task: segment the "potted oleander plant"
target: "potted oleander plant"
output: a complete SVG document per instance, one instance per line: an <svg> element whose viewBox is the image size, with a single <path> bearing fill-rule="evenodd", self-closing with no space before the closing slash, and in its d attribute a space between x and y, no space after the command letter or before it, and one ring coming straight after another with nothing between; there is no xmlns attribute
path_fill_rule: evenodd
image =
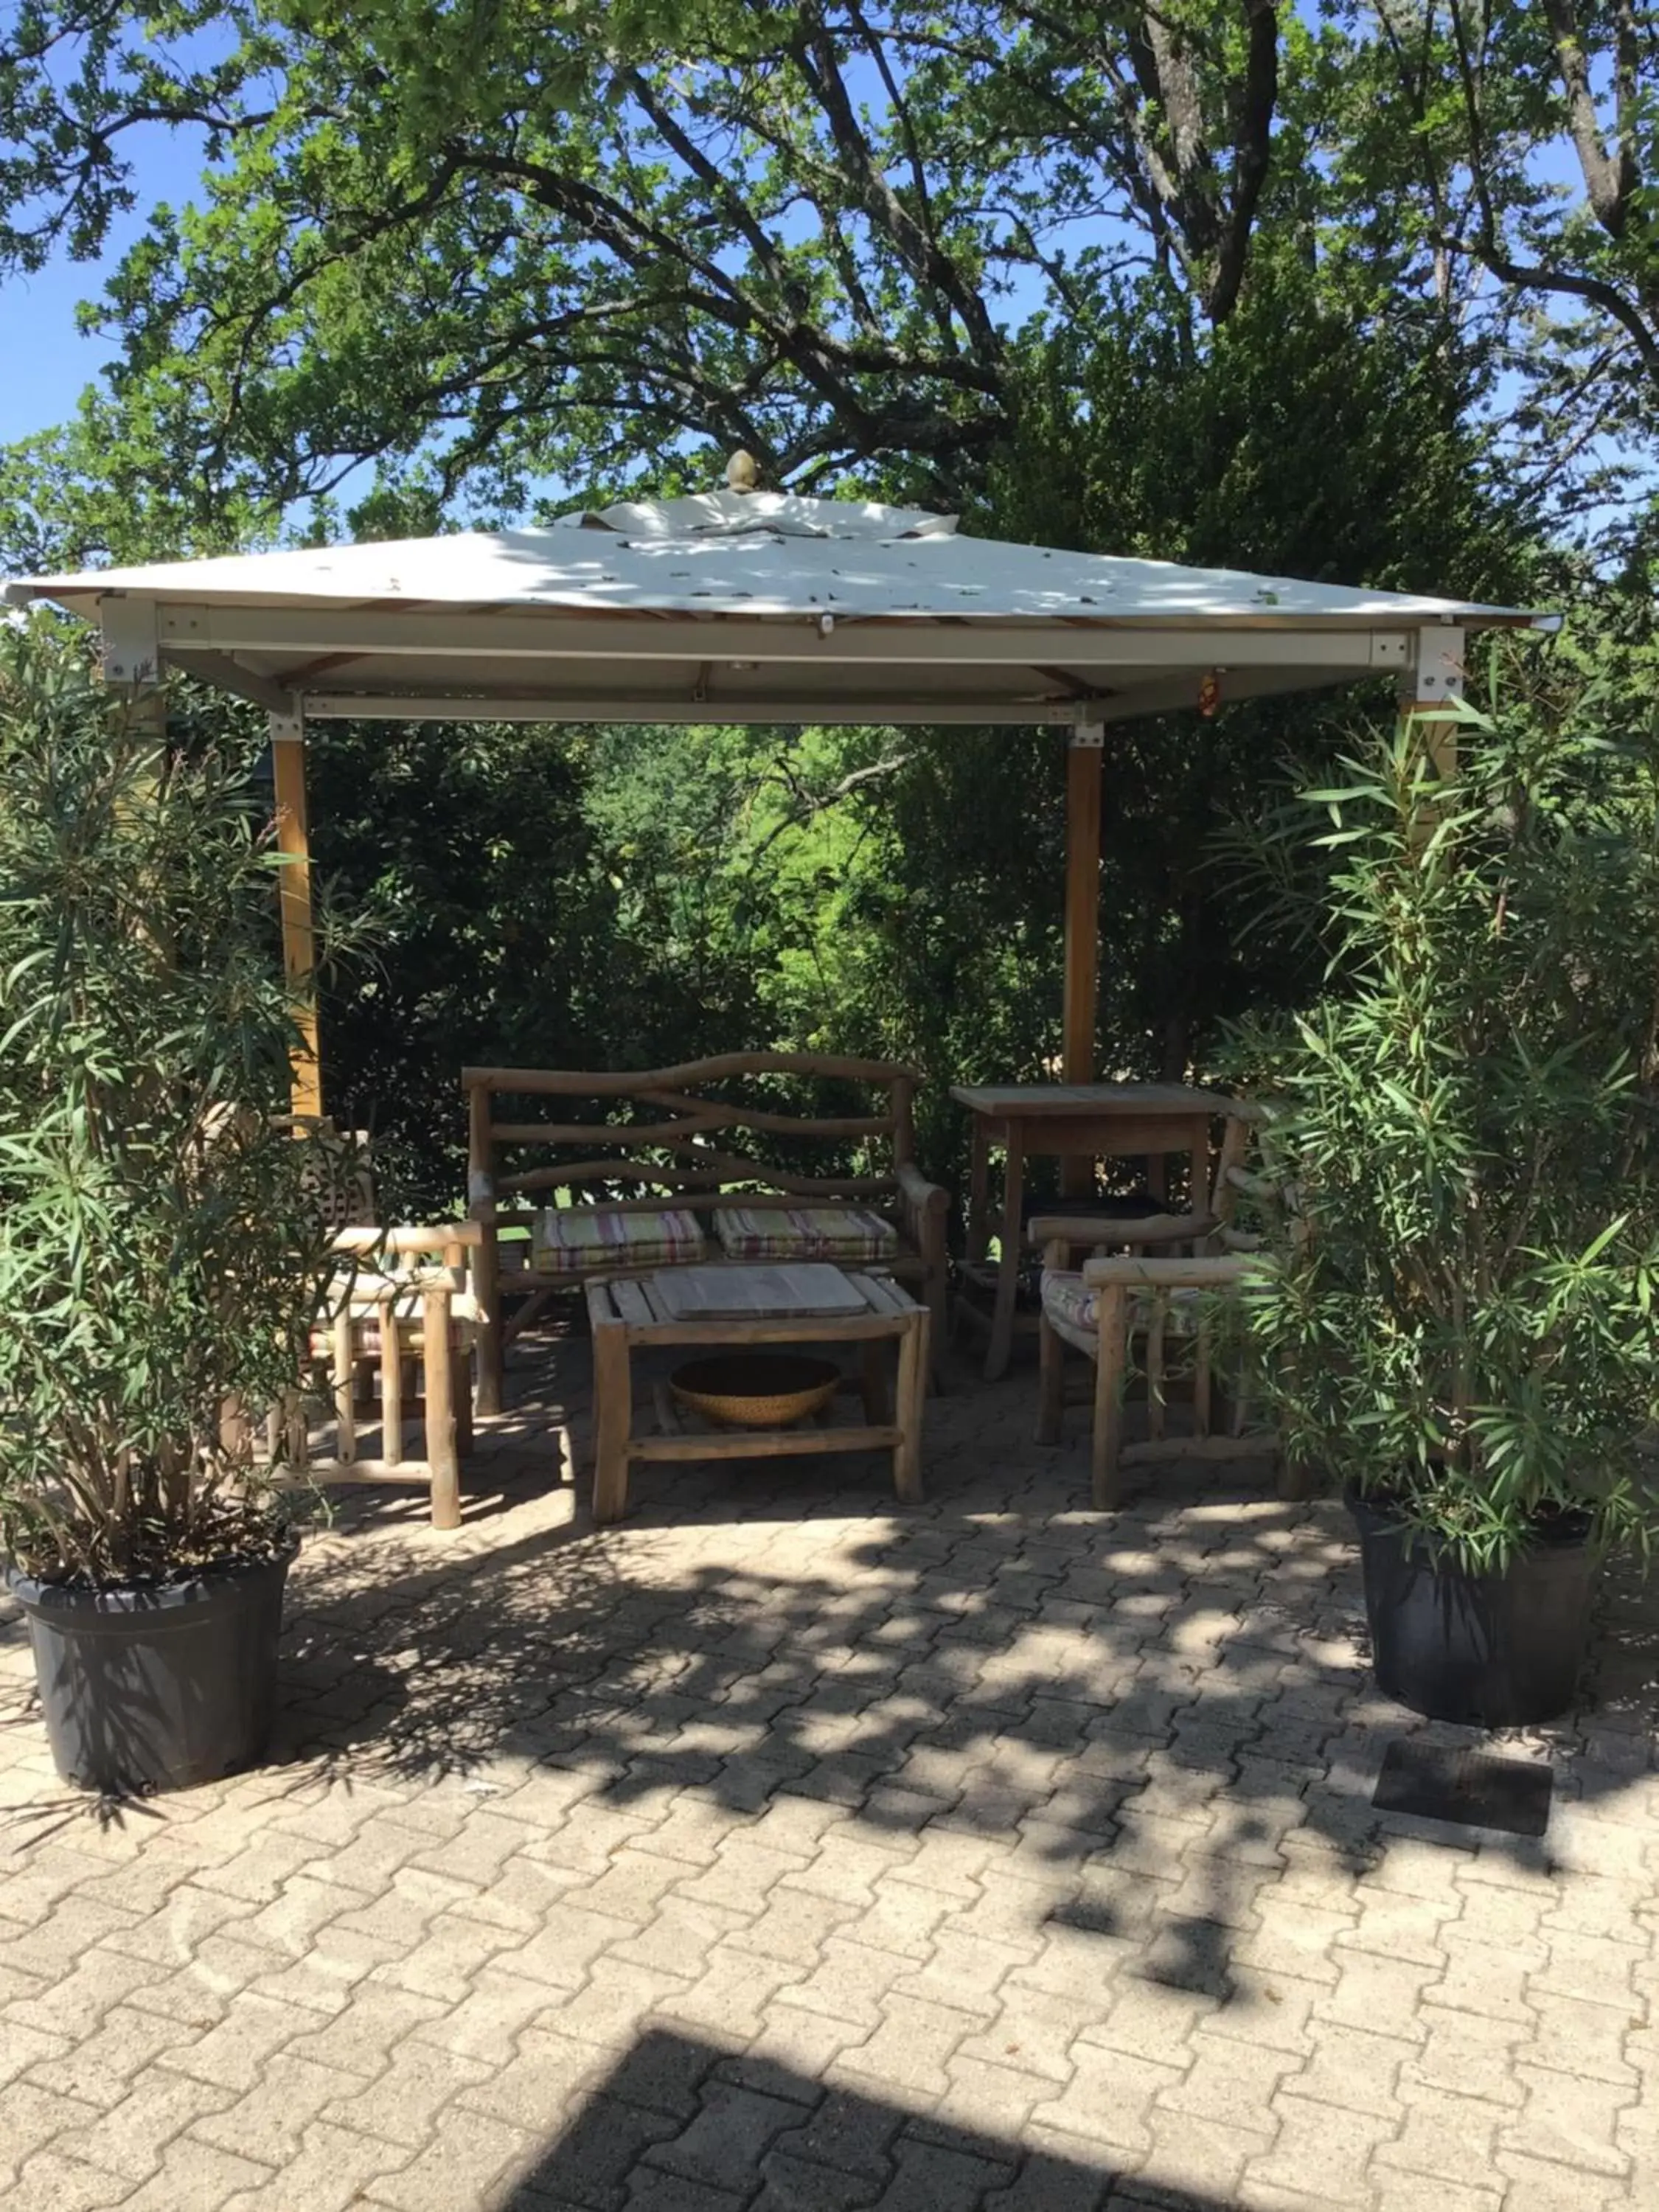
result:
<svg viewBox="0 0 1659 2212"><path fill-rule="evenodd" d="M1323 995L1286 1030L1255 1031L1244 1050L1277 1103L1264 1138L1271 1180L1291 1189L1293 1205L1269 1218L1267 1262L1247 1290L1248 1330L1291 1456L1325 1468L1344 1487L1358 1526L1376 1673L1384 1692L1427 1715L1495 1726L1540 1722L1571 1705L1583 1654L1596 1563L1614 1546L1649 1547L1657 1510L1644 1455L1659 1388L1659 754L1654 737L1585 727L1583 704L1565 724L1531 707L1499 720L1460 709L1455 772L1437 775L1429 724L1407 725L1346 764L1340 784L1316 793L1328 967Z"/></svg>
<svg viewBox="0 0 1659 2212"><path fill-rule="evenodd" d="M184 726L169 738L105 691L79 647L46 619L0 631L0 1538L10 1590L27 1618L53 1755L67 1779L110 1793L188 1784L256 1760L271 1722L283 1579L296 1542L270 1467L251 1448L257 1416L294 1387L331 1270L312 1150L284 1126L295 1025L276 949L270 803L250 784L250 748Z"/></svg>

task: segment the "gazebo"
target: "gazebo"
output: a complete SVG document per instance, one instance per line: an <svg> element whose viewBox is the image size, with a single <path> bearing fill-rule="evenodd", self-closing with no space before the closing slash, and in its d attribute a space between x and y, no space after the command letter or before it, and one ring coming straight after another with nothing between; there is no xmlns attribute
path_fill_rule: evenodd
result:
<svg viewBox="0 0 1659 2212"><path fill-rule="evenodd" d="M996 542L958 534L954 518L886 505L748 490L739 455L722 492L569 514L544 529L267 552L23 580L5 586L13 604L46 599L100 627L106 679L141 691L176 667L263 706L270 715L283 872L282 919L287 972L298 981L313 966L304 747L307 722L343 718L776 724L1055 726L1068 732L1063 1076L1074 1084L1092 1078L1097 993L1097 891L1103 763L1108 726L1136 715L1391 677L1407 709L1443 709L1461 696L1467 639L1483 629L1553 629L1554 617L1478 604ZM295 1110L322 1111L314 1022L295 1069Z"/></svg>

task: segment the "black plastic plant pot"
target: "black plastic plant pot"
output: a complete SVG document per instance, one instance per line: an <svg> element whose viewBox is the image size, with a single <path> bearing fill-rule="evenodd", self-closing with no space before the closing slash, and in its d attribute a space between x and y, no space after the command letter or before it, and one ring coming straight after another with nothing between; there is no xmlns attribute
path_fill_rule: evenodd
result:
<svg viewBox="0 0 1659 2212"><path fill-rule="evenodd" d="M298 1542L291 1534L276 1557L211 1570L189 1583L149 1588L71 1589L10 1571L7 1582L29 1621L40 1693L54 1760L66 1781L110 1795L188 1788L257 1763L268 1741L274 1716L283 1584Z"/></svg>
<svg viewBox="0 0 1659 2212"><path fill-rule="evenodd" d="M1386 1695L1425 1717L1493 1728L1537 1724L1553 1718L1572 1705L1587 1644L1597 1556L1583 1522L1540 1528L1531 1547L1501 1574L1471 1574L1434 1557L1419 1532L1413 1532L1382 1503L1348 1492L1346 1501L1359 1530L1365 1596L1377 1684Z"/></svg>

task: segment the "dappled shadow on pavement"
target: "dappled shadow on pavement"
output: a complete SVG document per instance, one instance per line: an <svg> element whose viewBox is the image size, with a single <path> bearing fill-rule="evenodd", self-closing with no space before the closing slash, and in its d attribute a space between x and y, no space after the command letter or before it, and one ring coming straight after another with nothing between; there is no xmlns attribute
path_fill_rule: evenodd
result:
<svg viewBox="0 0 1659 2212"><path fill-rule="evenodd" d="M1378 1698L1368 1674L1363 1607L1346 1517L1334 1503L1290 1504L1267 1494L1261 1462L1158 1467L1114 1516L1079 1505L1084 1449L1058 1453L1030 1443L1030 1382L1018 1376L994 1389L969 1385L930 1407L929 1504L895 1515L884 1463L828 1461L647 1474L624 1525L597 1533L573 1510L522 1528L513 1511L459 1548L410 1548L365 1524L301 1577L289 1632L284 1751L306 1774L403 1781L471 1774L487 1790L544 1773L560 1818L580 1796L625 1813L681 1790L747 1820L783 1795L827 1802L878 1838L938 1832L994 1839L1056 1891L1055 1923L1097 1938L1103 1966L1223 2003L1237 2001L1259 1898L1299 1858L1349 1877L1375 1865L1391 1834L1469 1844L1469 1832L1373 1811L1370 1798L1386 1744L1405 1732L1462 1744L1491 1739L1424 1722ZM1576 1813L1648 1776L1659 1628L1652 1592L1616 1577L1605 1593L1596 1680L1564 1725L1506 1741L1509 1754L1553 1762L1559 1805L1548 1838L1486 1839L1520 1866L1548 1872Z"/></svg>
<svg viewBox="0 0 1659 2212"><path fill-rule="evenodd" d="M1655 1593L1617 1579L1605 1590L1595 1678L1567 1723L1502 1747L1552 1766L1559 1802L1536 1843L1377 1814L1370 1793L1386 1746L1402 1734L1469 1742L1385 1705L1370 1685L1352 1542L1340 1508L1272 1497L1261 1463L1161 1466L1109 1516L1089 1510L1082 1435L1058 1451L1031 1443L1030 1378L963 1387L930 1406L927 1506L898 1515L880 1462L651 1472L623 1526L595 1532L547 1439L556 1411L580 1417L580 1378L564 1370L480 1452L466 1527L448 1537L423 1527L417 1499L350 1497L293 1574L281 1730L267 1769L154 1804L102 1808L23 1801L42 1772L39 1725L25 1714L0 1742L0 1797L13 1819L3 1853L15 2025L73 2045L75 2085L148 2063L131 2096L176 2129L175 2017L199 2040L186 2069L213 2106L165 2151L182 2203L192 2143L262 2162L268 2186L187 2200L256 2212L312 2212L294 2174L332 2175L349 2151L376 2203L515 2212L1038 2212L1053 2206L1497 2203L1489 2178L1631 2176L1621 2203L1652 2203L1659 2148L1637 2093L1656 2063L1645 2011L1653 1993ZM50 2058L19 2112L49 2131ZM111 2157L136 2140L126 2118L85 2141ZM23 1698L17 1647L0 1652L9 1695Z"/></svg>
<svg viewBox="0 0 1659 2212"><path fill-rule="evenodd" d="M1109 2145L1033 2148L991 2128L981 2133L931 2118L843 2079L830 2087L794 2069L658 2027L594 2075L572 2099L546 2148L505 2186L499 2212L574 2212L574 2208L612 2204L648 2212L1230 2212L1218 2197L1185 2187L1176 2175L1136 2178L1127 2148L1115 2156ZM1111 2132L1111 2099L1100 2103L1103 2136ZM1126 2145L1136 2130L1125 2117Z"/></svg>

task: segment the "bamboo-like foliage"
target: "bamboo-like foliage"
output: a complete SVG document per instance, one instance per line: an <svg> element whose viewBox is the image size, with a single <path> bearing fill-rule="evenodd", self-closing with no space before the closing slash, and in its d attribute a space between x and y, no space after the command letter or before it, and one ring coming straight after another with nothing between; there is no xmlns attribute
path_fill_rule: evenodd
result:
<svg viewBox="0 0 1659 2212"><path fill-rule="evenodd" d="M166 742L143 714L112 702L82 657L44 625L0 635L0 1543L29 1572L91 1584L172 1578L218 1557L255 1555L276 1540L276 1515L247 1459L246 1424L226 1416L238 1403L258 1411L293 1383L330 1269L309 1146L272 1122L285 1106L292 1024L274 942L276 854L243 758Z"/></svg>
<svg viewBox="0 0 1659 2212"><path fill-rule="evenodd" d="M1328 817L1320 842L1332 857L1328 991L1289 1030L1246 1038L1245 1054L1284 1102L1264 1140L1271 1167L1299 1184L1308 1232L1301 1240L1268 1230L1272 1266L1247 1289L1249 1327L1292 1458L1314 1460L1367 1493L1394 1498L1434 1544L1474 1570L1500 1570L1553 1514L1586 1514L1601 1539L1647 1545L1657 1516L1642 1455L1659 1385L1659 739L1560 724L1534 708L1498 720L1462 712L1460 772L1443 782L1429 765L1425 730L1409 726L1355 762L1343 786L1308 794Z"/></svg>

